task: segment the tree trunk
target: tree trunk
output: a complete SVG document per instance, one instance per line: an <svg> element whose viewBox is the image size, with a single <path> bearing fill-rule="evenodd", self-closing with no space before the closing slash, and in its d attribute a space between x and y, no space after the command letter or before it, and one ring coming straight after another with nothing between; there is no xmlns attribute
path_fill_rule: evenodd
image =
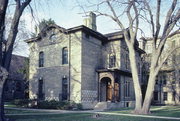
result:
<svg viewBox="0 0 180 121"><path fill-rule="evenodd" d="M1 105L0 110L0 121L5 121L4 108L4 95L3 97L4 93L4 87L6 80L8 76L8 73L4 68L0 67L0 107Z"/></svg>
<svg viewBox="0 0 180 121"><path fill-rule="evenodd" d="M142 108L142 114L149 114L150 112L150 107L153 96L153 94L155 86L155 82L156 76L154 70L152 69L150 73L150 75L148 81L148 87L147 88L145 97Z"/></svg>
<svg viewBox="0 0 180 121"><path fill-rule="evenodd" d="M140 85L140 81L139 79L137 66L135 50L133 47L129 47L129 55L131 68L133 81L135 94L135 102L136 100L135 104L135 108L134 112L135 114L139 114L141 112L142 104L142 93Z"/></svg>
<svg viewBox="0 0 180 121"><path fill-rule="evenodd" d="M0 111L0 121L4 121L5 120L4 109L4 101L3 96L4 98L3 93L4 92L3 89L4 86L3 85L5 84L5 80L0 80L0 106L1 104Z"/></svg>
<svg viewBox="0 0 180 121"><path fill-rule="evenodd" d="M158 65L159 52L158 51L154 51L152 54L151 64L149 77L148 82L148 84L146 92L145 97L142 108L142 112L140 113L145 114L149 114L150 112L150 107L153 96L153 94L155 87L155 83L156 77L158 73L158 70L157 72L156 68Z"/></svg>

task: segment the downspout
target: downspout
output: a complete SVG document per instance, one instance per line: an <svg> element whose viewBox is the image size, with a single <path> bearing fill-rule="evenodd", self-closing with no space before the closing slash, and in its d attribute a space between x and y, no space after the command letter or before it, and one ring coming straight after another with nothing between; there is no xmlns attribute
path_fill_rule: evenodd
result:
<svg viewBox="0 0 180 121"><path fill-rule="evenodd" d="M71 86L71 81L70 83L71 77L71 69L70 71L71 67L71 35L69 33L69 102L71 100L70 97L71 93L70 93L71 91L70 86L71 88L70 84Z"/></svg>

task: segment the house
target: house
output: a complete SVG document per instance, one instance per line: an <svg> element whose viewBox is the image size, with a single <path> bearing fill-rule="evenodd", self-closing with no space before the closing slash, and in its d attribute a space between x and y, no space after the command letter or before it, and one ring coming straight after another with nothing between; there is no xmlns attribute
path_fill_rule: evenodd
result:
<svg viewBox="0 0 180 121"><path fill-rule="evenodd" d="M161 69L156 78L156 81L154 95L153 99L152 104L159 105L164 105L168 104L173 105L180 104L180 49L176 49L168 58L163 65ZM177 30L168 37L164 47L164 51L161 56L160 58L160 62L164 56L170 49L180 47L180 31L178 30ZM144 50L146 53L147 54L145 68L150 64L150 59L152 51L152 38L143 38L139 41L140 47L140 48ZM142 68L142 73L145 73L142 75L147 75L148 77L148 72L146 72L147 69ZM142 85L146 87L147 83L147 78L142 80L144 80L144 85ZM157 44L159 43L158 41Z"/></svg>
<svg viewBox="0 0 180 121"><path fill-rule="evenodd" d="M51 100L66 100L73 101L77 103L81 103L85 109L89 109L96 108L104 106L104 108L111 107L131 107L135 105L135 98L129 59L129 54L122 32L120 31L103 35L96 30L96 15L91 12L89 18L85 19L85 25L77 26L72 28L66 29L61 27L57 25L50 25L42 30L37 37L26 40L29 45L30 49L30 53L29 82L29 95L30 99ZM141 60L140 56L143 52L138 46L138 41L136 44L136 55L139 65L139 75L141 78Z"/></svg>
<svg viewBox="0 0 180 121"><path fill-rule="evenodd" d="M28 66L28 58L26 57L21 56L17 55L12 55L12 59L10 64L9 75L7 81L5 85L5 96L4 96L6 101L8 101L16 99L21 99L28 98L28 78L27 76L28 72L27 74Z"/></svg>

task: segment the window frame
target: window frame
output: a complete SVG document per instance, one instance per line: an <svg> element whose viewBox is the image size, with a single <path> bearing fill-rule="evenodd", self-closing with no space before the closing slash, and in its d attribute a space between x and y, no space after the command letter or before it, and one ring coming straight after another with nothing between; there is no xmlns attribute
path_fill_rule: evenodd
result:
<svg viewBox="0 0 180 121"><path fill-rule="evenodd" d="M68 48L67 47L63 47L62 50L62 65L68 64Z"/></svg>
<svg viewBox="0 0 180 121"><path fill-rule="evenodd" d="M109 68L117 67L116 66L116 55L114 54L109 54Z"/></svg>
<svg viewBox="0 0 180 121"><path fill-rule="evenodd" d="M39 53L39 67L44 67L44 53L45 52L41 51Z"/></svg>

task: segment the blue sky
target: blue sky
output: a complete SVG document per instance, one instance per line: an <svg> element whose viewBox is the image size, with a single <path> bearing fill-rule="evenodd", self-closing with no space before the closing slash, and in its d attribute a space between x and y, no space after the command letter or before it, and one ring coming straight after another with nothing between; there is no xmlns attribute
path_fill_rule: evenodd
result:
<svg viewBox="0 0 180 121"><path fill-rule="evenodd" d="M53 0L53 2L49 0L41 0L37 1L33 0L31 4L31 5L34 10L34 12L35 20L34 20L30 22L30 21L29 17L31 16L29 10L25 10L28 11L25 13L23 18L27 21L28 25L28 28L34 29L34 22L37 23L44 18L47 19L51 18L53 20L60 26L65 27L63 28L68 28L80 25L84 24L83 23L83 19L85 18L85 14L82 8L79 7L78 4L77 0L63 0L65 1L59 0ZM106 33L116 31L118 27L109 19L105 19L105 17L97 17L97 25L98 31L102 33ZM47 2L42 2L42 1L46 1ZM78 0L80 1L82 0Z"/></svg>
<svg viewBox="0 0 180 121"><path fill-rule="evenodd" d="M89 7L85 6L85 3L89 1L90 2L98 2L102 0L32 0L31 5L33 9L34 13L34 19L33 19L29 8L25 10L24 14L23 12L22 20L26 21L27 28L30 32L34 31L34 25L36 24L43 19L48 19L50 18L56 22L56 24L62 27L67 28L78 26L83 24L83 19L85 18L85 14L84 11L94 10L94 7ZM100 32L104 34L116 31L120 31L118 25L109 18L101 16L98 16L96 20L97 20L97 31ZM151 35L150 34L149 30L150 26L147 24L143 23L143 21L140 22L141 28L145 29L143 30L146 34L146 37ZM162 7L161 20L163 20L163 16L164 18L166 12L163 11L167 10L168 6L167 2L172 0L165 0L167 1L163 1L164 7ZM23 55L28 55L28 49L22 49L24 50L20 52L19 53ZM128 25L127 21L125 20L128 19L124 17L120 18L124 24L124 25ZM102 5L101 10L107 13L108 9ZM119 7L118 5L117 9L120 14L121 9L122 11L123 6ZM80 7L79 4L84 6L84 8ZM155 5L153 0L149 0L154 3L152 4ZM180 7L179 5L178 3L178 7ZM27 48L27 44L26 47Z"/></svg>

